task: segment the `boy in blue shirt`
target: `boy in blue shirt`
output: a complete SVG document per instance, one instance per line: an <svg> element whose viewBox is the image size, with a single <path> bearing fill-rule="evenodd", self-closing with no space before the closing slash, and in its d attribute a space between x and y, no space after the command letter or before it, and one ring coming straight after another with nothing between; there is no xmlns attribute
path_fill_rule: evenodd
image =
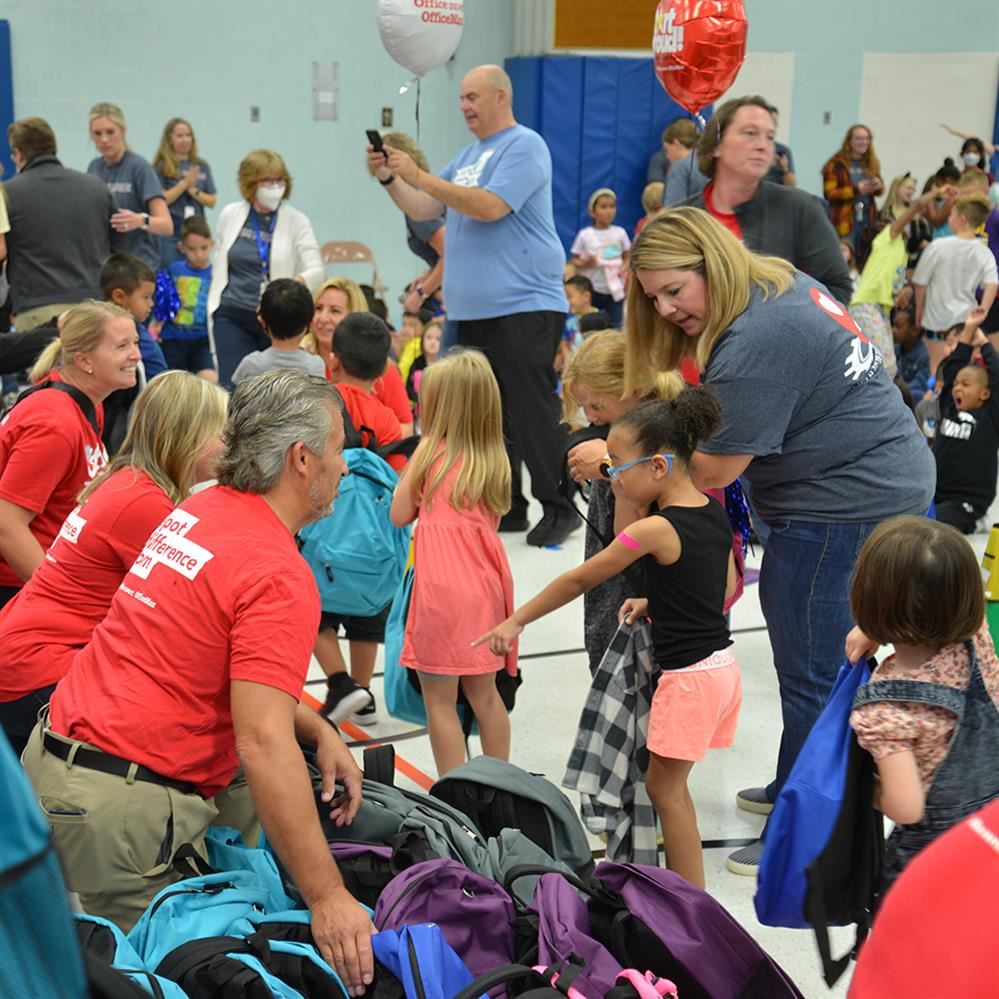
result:
<svg viewBox="0 0 999 999"><path fill-rule="evenodd" d="M139 337L139 345L146 382L167 369L167 364L162 351L146 327L145 322L152 308L155 285L155 275L151 267L138 257L127 253L115 253L108 257L100 270L99 281L103 298L131 313L135 321Z"/></svg>
<svg viewBox="0 0 999 999"><path fill-rule="evenodd" d="M160 333L160 344L170 368L188 371L216 384L218 380L209 343L207 323L207 301L212 272L210 257L214 245L208 225L204 217L195 215L186 219L181 226L180 239L177 245L182 257L169 265L167 271L177 291L182 306L173 318L164 324Z"/></svg>

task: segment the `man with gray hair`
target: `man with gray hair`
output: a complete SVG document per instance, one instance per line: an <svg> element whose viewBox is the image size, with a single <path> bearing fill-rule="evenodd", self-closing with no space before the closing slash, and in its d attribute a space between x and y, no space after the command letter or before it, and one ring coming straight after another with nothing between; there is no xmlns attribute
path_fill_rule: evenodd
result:
<svg viewBox="0 0 999 999"><path fill-rule="evenodd" d="M458 322L458 343L484 351L499 382L504 408L504 425L513 474L512 505L499 530L527 529L527 501L521 490L520 459L528 465L533 495L541 502L545 516L526 537L535 546L558 545L581 524L574 510L558 496L565 432L560 425L554 366L568 307L562 280L566 254L555 230L552 205L552 165L549 151L541 135L515 122L510 77L500 66L485 65L468 72L461 84L460 109L476 141L464 148L438 176L421 169L407 153L386 145L384 154L369 148L369 165L398 206L413 220L435 219L447 208L443 289L448 318Z"/></svg>
<svg viewBox="0 0 999 999"><path fill-rule="evenodd" d="M205 857L205 832L210 824L226 824L221 797L242 765L260 824L310 910L312 933L321 952L356 996L372 981L371 922L346 889L322 832L308 773L296 739L314 746L323 778L323 795L337 824L350 823L360 804L361 774L336 730L299 701L319 623L320 601L311 572L299 555L294 536L301 527L330 513L344 466L342 405L334 388L322 378L284 369L246 380L233 395L216 486L189 497L155 529L121 584L106 617L54 693L47 715L34 730L22 760L51 823L69 883L87 911L111 919L127 932L157 892L182 877L172 864L179 847L188 844Z"/></svg>

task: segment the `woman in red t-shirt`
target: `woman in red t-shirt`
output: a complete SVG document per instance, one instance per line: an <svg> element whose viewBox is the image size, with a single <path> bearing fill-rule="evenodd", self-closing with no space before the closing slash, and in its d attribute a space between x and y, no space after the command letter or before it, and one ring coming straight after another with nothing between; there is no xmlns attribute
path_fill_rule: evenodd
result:
<svg viewBox="0 0 999 999"><path fill-rule="evenodd" d="M228 397L221 388L185 372L174 371L158 376L138 398L129 432L117 457L83 491L44 558L17 596L0 613L0 722L16 751L20 753L41 707L103 618L124 576L154 529L189 493L194 483L213 477L213 463L220 450Z"/></svg>
<svg viewBox="0 0 999 999"><path fill-rule="evenodd" d="M100 437L103 427L103 400L115 390L135 386L140 355L135 321L127 311L109 303L88 301L69 309L62 318L59 338L47 346L30 373L31 381L43 386L16 404L0 427L0 607L7 603L37 568L84 485L107 464L107 454Z"/></svg>
<svg viewBox="0 0 999 999"><path fill-rule="evenodd" d="M336 277L323 282L314 292L315 315L309 331L301 346L324 359L329 377L332 338L336 327L343 317L352 313L369 311L365 297L359 286L349 279ZM374 393L398 417L404 439L413 434L413 416L403 380L395 364L389 359L382 377L375 382Z"/></svg>

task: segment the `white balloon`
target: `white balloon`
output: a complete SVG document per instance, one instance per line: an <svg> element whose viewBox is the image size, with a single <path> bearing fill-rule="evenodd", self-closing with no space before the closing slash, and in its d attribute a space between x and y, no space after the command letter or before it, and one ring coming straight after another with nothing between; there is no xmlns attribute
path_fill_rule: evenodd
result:
<svg viewBox="0 0 999 999"><path fill-rule="evenodd" d="M377 14L379 33L384 46L393 59L416 76L420 77L446 63L457 49L462 34L464 19L464 0L379 0Z"/></svg>

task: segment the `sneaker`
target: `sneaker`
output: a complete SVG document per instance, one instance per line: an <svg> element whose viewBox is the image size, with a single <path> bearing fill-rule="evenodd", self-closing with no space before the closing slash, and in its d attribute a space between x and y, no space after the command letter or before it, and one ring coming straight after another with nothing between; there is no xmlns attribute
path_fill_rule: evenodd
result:
<svg viewBox="0 0 999 999"><path fill-rule="evenodd" d="M754 787L742 790L736 794L736 803L738 808L748 812L764 815L769 815L773 809L773 803L767 797L765 788Z"/></svg>
<svg viewBox="0 0 999 999"><path fill-rule="evenodd" d="M562 544L573 533L580 528L582 522L576 511L566 506L550 504L545 506L544 516L527 535L526 540L529 545L540 547L548 547Z"/></svg>
<svg viewBox="0 0 999 999"><path fill-rule="evenodd" d="M529 523L526 511L512 509L508 513L502 516L500 522L498 529L500 533L509 533L527 531Z"/></svg>
<svg viewBox="0 0 999 999"><path fill-rule="evenodd" d="M349 674L344 672L331 675L327 681L328 689L326 699L320 713L334 723L338 723L346 719L349 715L366 707L373 699L369 691L357 684Z"/></svg>
<svg viewBox="0 0 999 999"><path fill-rule="evenodd" d="M726 868L731 872L738 875L754 877L758 875L764 844L762 840L757 841L732 853L726 860Z"/></svg>
<svg viewBox="0 0 999 999"><path fill-rule="evenodd" d="M368 688L359 688L366 692L369 698L368 702L365 706L351 714L348 720L355 724L362 726L369 726L377 724L380 720L377 709L376 701L374 696Z"/></svg>

